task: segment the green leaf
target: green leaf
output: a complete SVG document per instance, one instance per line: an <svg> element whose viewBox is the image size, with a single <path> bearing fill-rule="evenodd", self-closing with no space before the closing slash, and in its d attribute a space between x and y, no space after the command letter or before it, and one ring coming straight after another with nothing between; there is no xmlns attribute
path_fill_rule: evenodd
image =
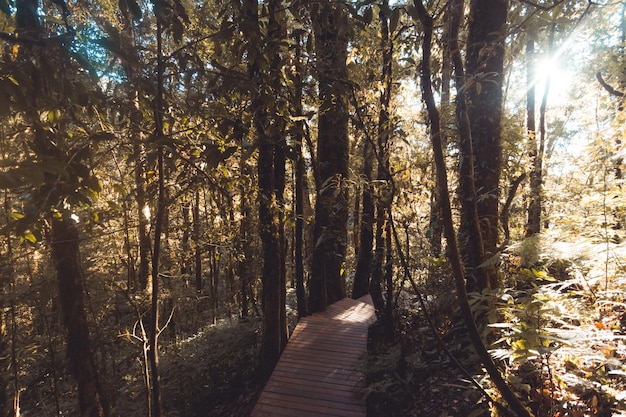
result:
<svg viewBox="0 0 626 417"><path fill-rule="evenodd" d="M19 220L24 218L25 216L24 214L16 212L11 212L9 215L9 217L15 220Z"/></svg>
<svg viewBox="0 0 626 417"><path fill-rule="evenodd" d="M206 144L205 155L207 166L209 170L216 168L219 164L223 162L235 153L237 149L236 147L229 147L225 149L219 145L211 144Z"/></svg>
<svg viewBox="0 0 626 417"><path fill-rule="evenodd" d="M88 177L85 181L86 186L92 191L96 193L99 193L103 191L103 187L102 184L97 177L92 175Z"/></svg>
<svg viewBox="0 0 626 417"><path fill-rule="evenodd" d="M23 238L31 243L36 243L37 241L37 240L36 236L32 233L28 232L29 233L26 233L22 236Z"/></svg>

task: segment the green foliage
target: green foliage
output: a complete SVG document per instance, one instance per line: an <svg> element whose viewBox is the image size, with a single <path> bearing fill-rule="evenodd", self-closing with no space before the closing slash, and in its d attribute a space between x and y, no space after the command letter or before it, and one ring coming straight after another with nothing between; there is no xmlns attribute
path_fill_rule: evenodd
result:
<svg viewBox="0 0 626 417"><path fill-rule="evenodd" d="M624 380L617 376L624 372L624 362L618 358L624 355L615 353L621 349L619 333L623 327L616 321L625 309L620 301L615 305L612 294L594 291L590 285L590 280L582 274L590 274L580 268L585 259L575 250L569 251L571 258L559 258L563 247L558 248L558 242L547 243L544 235L541 239L533 238L513 250L522 257L507 257L507 263L514 262L508 270L515 285L502 291L498 305L499 320L489 325L500 336L493 346L492 355L508 363L510 383L526 398L534 413L539 416L581 412L582 409L590 409L596 415L608 415L610 407L623 406L623 397L615 393L624 385ZM525 267L521 261L528 250L529 245L541 246L533 250L534 267ZM594 246L582 246L579 238L579 247L586 247L588 253ZM605 309L605 303L612 305L614 309ZM595 385L584 381L594 381Z"/></svg>
<svg viewBox="0 0 626 417"><path fill-rule="evenodd" d="M171 33L175 41L179 43L182 41L184 26L185 23L189 24L190 20L185 8L181 0L172 0L172 2L165 0L153 0L153 4L154 12L158 22L160 23L167 32Z"/></svg>
<svg viewBox="0 0 626 417"><path fill-rule="evenodd" d="M507 293L502 296L502 305L498 308L505 320L499 323L491 323L490 327L500 329L502 336L495 344L504 344L509 349L493 352L495 356L509 361L509 365L523 363L550 354L554 348L554 343L558 338L547 330L550 320L560 320L561 318L557 316L558 310L552 307L548 295L524 291L512 294ZM525 276L526 282L531 281L535 283L539 279L543 279L543 274L530 273L526 271L521 274Z"/></svg>

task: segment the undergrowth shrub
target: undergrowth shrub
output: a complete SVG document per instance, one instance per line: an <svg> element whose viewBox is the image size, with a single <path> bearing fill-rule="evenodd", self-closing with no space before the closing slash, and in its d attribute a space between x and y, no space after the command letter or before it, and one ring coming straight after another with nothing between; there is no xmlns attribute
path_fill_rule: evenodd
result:
<svg viewBox="0 0 626 417"><path fill-rule="evenodd" d="M615 301L615 291L611 297L589 278L584 267L586 260L581 254L580 247L571 251L573 258L562 258L563 250L551 250L549 244L540 250L529 252L522 243L505 258L504 270L511 286L502 290L498 295L497 309L500 320L489 325L500 335L493 347L492 355L507 364L509 382L537 417L556 417L611 416L618 410L624 411L624 393L626 352L624 340L620 335L624 301L623 294ZM626 287L623 277L612 277L615 285ZM536 239L525 245L538 244Z"/></svg>

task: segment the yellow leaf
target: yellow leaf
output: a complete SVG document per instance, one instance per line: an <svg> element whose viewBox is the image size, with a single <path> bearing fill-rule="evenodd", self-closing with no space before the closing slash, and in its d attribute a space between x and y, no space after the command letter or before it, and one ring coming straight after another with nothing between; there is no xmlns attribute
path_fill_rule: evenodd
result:
<svg viewBox="0 0 626 417"><path fill-rule="evenodd" d="M19 220L25 217L23 214L16 212L11 212L9 216L13 219L15 220Z"/></svg>

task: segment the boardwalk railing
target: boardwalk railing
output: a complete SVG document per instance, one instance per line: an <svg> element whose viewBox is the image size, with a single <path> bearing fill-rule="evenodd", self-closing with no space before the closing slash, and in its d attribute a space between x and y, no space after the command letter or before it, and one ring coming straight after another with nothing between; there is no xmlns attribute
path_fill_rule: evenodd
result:
<svg viewBox="0 0 626 417"><path fill-rule="evenodd" d="M345 298L328 307L326 311L301 319L295 329L282 355L251 414L252 417L366 417L366 408L364 402L358 397L358 391L363 385L363 376L359 369L359 359L367 350L367 328L376 318L370 295L356 300Z"/></svg>

